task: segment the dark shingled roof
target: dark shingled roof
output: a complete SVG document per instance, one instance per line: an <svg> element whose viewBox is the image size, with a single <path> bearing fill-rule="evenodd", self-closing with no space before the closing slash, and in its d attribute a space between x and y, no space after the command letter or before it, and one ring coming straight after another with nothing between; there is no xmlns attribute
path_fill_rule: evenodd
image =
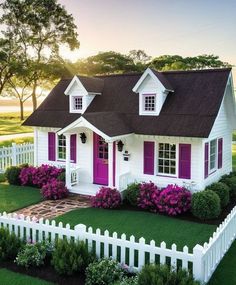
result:
<svg viewBox="0 0 236 285"><path fill-rule="evenodd" d="M102 93L104 84L104 80L99 78L91 77L89 77L77 75L77 76L87 91L93 93Z"/></svg>
<svg viewBox="0 0 236 285"><path fill-rule="evenodd" d="M114 136L131 133L151 135L198 137L208 137L218 113L223 97L229 75L231 69L211 69L213 70L158 72L170 84L169 87L175 91L168 94L159 116L139 116L139 96L131 90L139 79L142 74L126 74L120 75L100 76L104 84L101 96L96 96L83 115L83 117L100 130L109 136ZM24 123L25 125L63 128L79 118L81 114L69 114L69 97L64 95L64 91L72 79L66 79L59 82L40 106Z"/></svg>

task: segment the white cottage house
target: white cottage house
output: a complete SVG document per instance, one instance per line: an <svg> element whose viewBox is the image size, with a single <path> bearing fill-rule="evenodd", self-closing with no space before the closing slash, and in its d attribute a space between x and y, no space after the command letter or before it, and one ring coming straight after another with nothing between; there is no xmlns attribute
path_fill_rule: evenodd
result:
<svg viewBox="0 0 236 285"><path fill-rule="evenodd" d="M54 88L42 104L23 124L34 127L35 155L35 165L50 164L66 167L66 183L71 192L94 195L101 185L115 187L122 192L131 181L152 181L161 187L171 184L186 185L195 190L202 190L207 185L218 180L224 174L232 171L231 140L232 134L236 121L231 69L216 69L196 71L182 71L158 72L149 68L142 74L135 73L92 77L75 76L71 79L62 79Z"/></svg>

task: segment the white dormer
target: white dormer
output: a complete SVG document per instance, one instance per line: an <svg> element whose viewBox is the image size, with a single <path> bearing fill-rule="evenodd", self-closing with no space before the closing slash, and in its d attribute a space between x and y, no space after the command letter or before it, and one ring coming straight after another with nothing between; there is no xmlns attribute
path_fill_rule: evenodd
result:
<svg viewBox="0 0 236 285"><path fill-rule="evenodd" d="M96 95L101 95L103 86L103 80L98 78L88 77L78 76L74 76L64 93L64 94L69 96L69 109L70 113L84 113Z"/></svg>
<svg viewBox="0 0 236 285"><path fill-rule="evenodd" d="M147 68L134 87L133 90L135 93L139 93L139 115L143 115L158 116L161 110L166 98L168 93L173 91L173 89L165 77L160 73L149 68Z"/></svg>

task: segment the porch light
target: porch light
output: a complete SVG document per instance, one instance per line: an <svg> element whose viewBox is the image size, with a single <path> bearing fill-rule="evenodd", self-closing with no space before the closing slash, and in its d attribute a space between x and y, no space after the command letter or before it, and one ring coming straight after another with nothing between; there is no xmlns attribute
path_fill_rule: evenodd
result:
<svg viewBox="0 0 236 285"><path fill-rule="evenodd" d="M123 147L124 145L122 141L120 139L117 144L118 148L118 151L122 152L123 151Z"/></svg>
<svg viewBox="0 0 236 285"><path fill-rule="evenodd" d="M86 135L83 131L83 133L80 133L80 138L82 143L85 144L87 139Z"/></svg>

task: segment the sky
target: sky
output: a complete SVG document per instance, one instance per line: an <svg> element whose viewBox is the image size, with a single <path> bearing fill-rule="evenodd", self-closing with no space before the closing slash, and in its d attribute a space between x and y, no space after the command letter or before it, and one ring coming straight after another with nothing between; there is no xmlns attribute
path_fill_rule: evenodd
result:
<svg viewBox="0 0 236 285"><path fill-rule="evenodd" d="M100 51L105 51L112 50L123 53L127 53L133 49L143 49L148 54L152 56L159 56L165 54L176 54L184 56L193 56L201 54L212 54L219 55L220 59L236 65L236 0L139 0L59 0L59 2L65 6L68 12L72 14L78 27L79 38L81 45L79 51L74 53L72 57L84 57L95 54Z"/></svg>

